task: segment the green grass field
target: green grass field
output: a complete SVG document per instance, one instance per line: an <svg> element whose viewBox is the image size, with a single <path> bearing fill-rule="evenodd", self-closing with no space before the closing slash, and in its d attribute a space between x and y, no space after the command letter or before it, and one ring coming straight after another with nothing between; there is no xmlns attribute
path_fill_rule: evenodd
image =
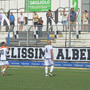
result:
<svg viewBox="0 0 90 90"><path fill-rule="evenodd" d="M6 76L5 77L1 77L1 73L0 76L0 90L90 90L90 69L65 69L55 68L53 74L57 75L53 77L45 77L44 72L44 68L40 67L11 67L5 72L6 74Z"/></svg>

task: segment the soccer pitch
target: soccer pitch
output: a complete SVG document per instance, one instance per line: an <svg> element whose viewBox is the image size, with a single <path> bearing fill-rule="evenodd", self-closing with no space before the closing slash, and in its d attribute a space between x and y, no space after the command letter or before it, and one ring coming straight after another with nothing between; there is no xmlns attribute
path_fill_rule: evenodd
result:
<svg viewBox="0 0 90 90"><path fill-rule="evenodd" d="M53 77L45 77L44 72L44 67L9 67L9 68L6 72L5 71L6 75L5 77L1 77L1 74L0 77L0 90L90 90L90 69L71 69L55 68L53 74L55 74L55 76Z"/></svg>

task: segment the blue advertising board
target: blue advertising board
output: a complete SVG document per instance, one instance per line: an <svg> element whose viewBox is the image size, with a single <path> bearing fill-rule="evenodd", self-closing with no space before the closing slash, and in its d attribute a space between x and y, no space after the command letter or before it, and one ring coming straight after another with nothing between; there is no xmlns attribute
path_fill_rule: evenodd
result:
<svg viewBox="0 0 90 90"><path fill-rule="evenodd" d="M77 63L63 62L55 62L55 67L70 67L83 68L90 68L90 63ZM44 62L40 62L34 61L33 62L29 61L9 61L9 65L13 65L22 66L44 66Z"/></svg>

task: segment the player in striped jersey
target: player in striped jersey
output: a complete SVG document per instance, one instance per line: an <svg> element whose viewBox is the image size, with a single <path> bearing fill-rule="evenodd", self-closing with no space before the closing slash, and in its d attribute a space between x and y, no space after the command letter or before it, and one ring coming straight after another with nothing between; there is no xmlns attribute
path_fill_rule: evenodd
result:
<svg viewBox="0 0 90 90"><path fill-rule="evenodd" d="M2 76L5 76L4 71L5 73L5 71L9 66L8 60L7 59L7 55L9 52L9 48L10 47L6 46L5 42L3 42L1 43L0 52L0 65L2 66L1 69Z"/></svg>

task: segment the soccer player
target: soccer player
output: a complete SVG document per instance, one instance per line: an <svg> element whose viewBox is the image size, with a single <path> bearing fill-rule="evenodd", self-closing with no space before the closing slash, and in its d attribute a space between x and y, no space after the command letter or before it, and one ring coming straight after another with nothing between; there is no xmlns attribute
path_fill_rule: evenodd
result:
<svg viewBox="0 0 90 90"><path fill-rule="evenodd" d="M0 52L0 65L2 66L1 69L2 76L5 76L4 71L5 73L5 71L9 66L9 64L7 60L7 55L9 52L9 48L10 47L6 46L5 42L3 42L1 43ZM5 66L5 67L4 68L4 66Z"/></svg>
<svg viewBox="0 0 90 90"><path fill-rule="evenodd" d="M49 76L53 76L52 71L53 73L54 65L54 61L53 48L51 45L51 41L48 41L48 45L46 45L44 50L45 54L45 75L48 76L48 66L51 65L50 72L49 71Z"/></svg>

